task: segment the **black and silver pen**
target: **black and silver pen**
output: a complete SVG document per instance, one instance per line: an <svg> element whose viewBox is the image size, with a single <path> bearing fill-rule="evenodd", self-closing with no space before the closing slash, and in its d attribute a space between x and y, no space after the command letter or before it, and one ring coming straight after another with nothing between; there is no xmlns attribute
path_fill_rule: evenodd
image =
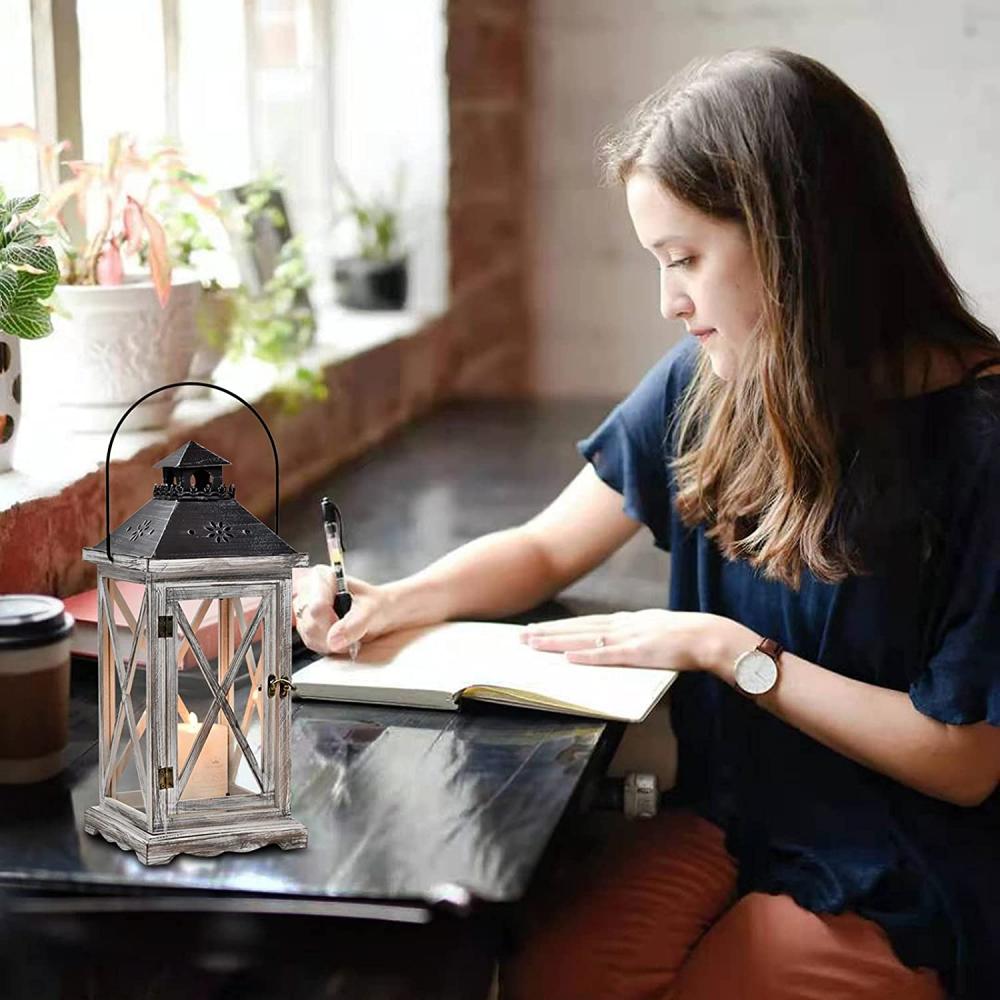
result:
<svg viewBox="0 0 1000 1000"><path fill-rule="evenodd" d="M343 523L339 509L329 498L325 497L321 501L325 534L330 564L335 574L335 591L333 609L339 619L343 619L352 606L352 596L347 587L343 555ZM355 641L349 645L349 654L352 660L357 659L360 643Z"/></svg>

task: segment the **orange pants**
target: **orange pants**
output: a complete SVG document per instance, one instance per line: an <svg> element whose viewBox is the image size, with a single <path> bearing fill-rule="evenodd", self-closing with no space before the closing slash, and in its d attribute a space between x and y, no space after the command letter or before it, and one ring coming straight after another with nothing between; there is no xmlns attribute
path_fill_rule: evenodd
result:
<svg viewBox="0 0 1000 1000"><path fill-rule="evenodd" d="M926 968L912 969L900 963L880 926L853 913L818 915L801 908L789 896L752 893L734 902L737 869L718 827L694 814L677 811L633 823L585 871L572 873L572 885L545 885L533 896L522 945L501 968L502 1000L745 1000L840 1000L943 1000L946 994L935 971Z"/></svg>

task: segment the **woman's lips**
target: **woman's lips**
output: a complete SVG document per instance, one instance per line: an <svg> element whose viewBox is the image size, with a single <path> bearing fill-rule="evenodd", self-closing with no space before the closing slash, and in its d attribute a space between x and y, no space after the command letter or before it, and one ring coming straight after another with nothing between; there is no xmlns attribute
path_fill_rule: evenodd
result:
<svg viewBox="0 0 1000 1000"><path fill-rule="evenodd" d="M703 340L710 336L717 331L713 328L701 330L691 330L692 335L696 336L699 340Z"/></svg>

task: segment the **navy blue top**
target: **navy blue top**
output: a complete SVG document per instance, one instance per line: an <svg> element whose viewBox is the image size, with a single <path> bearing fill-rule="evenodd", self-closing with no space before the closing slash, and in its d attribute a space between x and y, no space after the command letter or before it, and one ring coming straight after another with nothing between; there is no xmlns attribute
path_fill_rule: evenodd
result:
<svg viewBox="0 0 1000 1000"><path fill-rule="evenodd" d="M787 651L837 672L879 686L907 692L918 711L948 724L1000 723L1000 375L984 375L935 392L891 402L869 430L841 490L837 511L851 525L852 498L870 492L885 515L869 536L872 572L829 585L804 569L800 591L761 577L745 560L728 561L699 526L687 530L673 509L674 483L667 462L676 451L671 417L701 348L687 336L650 370L639 385L578 448L605 482L623 495L626 514L650 527L657 547L671 552L669 608L724 615L780 642ZM671 800L694 809L725 828L727 848L739 863L739 892L786 893L811 912L855 911L883 926L903 963L937 968L952 991L960 997L1000 997L1000 791L977 807L961 807L927 796L831 751L708 673L684 672L672 688L671 714L679 745L678 780Z"/></svg>

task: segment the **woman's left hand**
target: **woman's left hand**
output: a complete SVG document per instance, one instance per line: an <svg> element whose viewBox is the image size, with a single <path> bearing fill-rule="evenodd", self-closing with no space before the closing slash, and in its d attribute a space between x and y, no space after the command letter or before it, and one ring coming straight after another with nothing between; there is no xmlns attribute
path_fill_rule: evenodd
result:
<svg viewBox="0 0 1000 1000"><path fill-rule="evenodd" d="M705 613L648 609L639 611L575 617L525 626L520 638L522 642L536 649L563 653L569 661L589 665L623 666L678 670L703 670L718 672L721 668L720 651L745 642L742 648L752 648L759 641L749 629L726 617ZM734 635L739 629L745 634L745 639Z"/></svg>

